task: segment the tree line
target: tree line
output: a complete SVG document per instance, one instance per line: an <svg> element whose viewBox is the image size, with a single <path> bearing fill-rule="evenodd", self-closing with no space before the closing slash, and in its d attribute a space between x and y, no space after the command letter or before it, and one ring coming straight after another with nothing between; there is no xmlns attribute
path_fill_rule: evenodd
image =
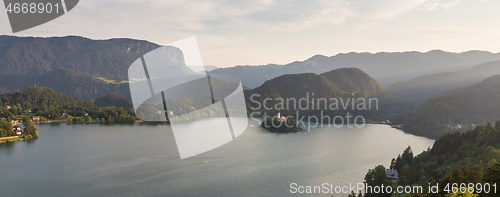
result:
<svg viewBox="0 0 500 197"><path fill-rule="evenodd" d="M406 196L424 196L435 197L450 196L446 190L446 185L455 183L459 184L479 183L483 184L488 183L491 185L497 183L500 187L500 122L498 120L494 126L489 123L485 126L477 126L475 129L462 133L457 132L444 135L434 143L433 147L415 156L409 146L402 154L392 160L389 168L397 170L399 174L396 186L424 186L424 194L409 194ZM372 186L393 185L386 177L386 167L380 165L370 170L365 177L366 183ZM425 190L429 184L434 185L439 184L439 193L435 194L428 194ZM487 194L476 191L467 195L479 194L482 196L495 196L498 194L492 193ZM390 194L365 194L366 197L393 196Z"/></svg>

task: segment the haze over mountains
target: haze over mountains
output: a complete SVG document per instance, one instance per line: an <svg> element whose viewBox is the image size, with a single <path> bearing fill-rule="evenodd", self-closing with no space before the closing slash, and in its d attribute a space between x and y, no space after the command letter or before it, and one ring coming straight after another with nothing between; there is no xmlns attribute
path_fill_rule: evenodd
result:
<svg viewBox="0 0 500 197"><path fill-rule="evenodd" d="M500 74L500 61L494 61L485 63L475 66L471 69L454 72L448 72L428 75L402 82L398 82L394 84L387 86L387 88L392 95L400 97L419 105L423 103L433 95L441 93L450 90L469 86L477 83L487 78L496 74Z"/></svg>
<svg viewBox="0 0 500 197"><path fill-rule="evenodd" d="M399 81L404 81L425 75L446 72L468 69L479 64L500 59L500 54L481 51L471 51L460 53L451 53L438 50L423 53L419 52L373 53L343 53L329 57L321 55L317 55L304 61L298 61L284 65L280 65L272 64L260 66L240 66L216 69L210 72L218 74L230 74L238 76L242 81L245 86L252 88L258 87L267 80L284 74L301 73L314 73L318 74L330 71L339 68L346 68L353 67L361 69L374 78L382 85L386 86Z"/></svg>
<svg viewBox="0 0 500 197"><path fill-rule="evenodd" d="M447 128L447 124L457 128L458 123L464 127L481 124L485 124L488 122L496 122L500 117L500 88L500 75L495 75L468 87L455 89L439 94L433 96L429 99L414 112L410 112L400 116L394 120L395 124L404 124L403 129L409 132L429 136L440 137Z"/></svg>
<svg viewBox="0 0 500 197"><path fill-rule="evenodd" d="M48 87L78 99L93 100L109 94L118 94L130 100L127 71L132 62L144 54L160 46L146 41L127 39L93 40L75 36L44 38L0 36L0 93L4 93L22 90L35 85ZM459 87L463 87L477 82L487 77L488 73L495 71L497 62L482 65L468 71L452 73L461 70L469 69L477 65L496 60L500 60L500 54L480 51L472 51L460 53L452 53L436 50L424 53L418 52L375 53L354 53L340 54L329 57L318 55L301 62L297 61L286 65L240 66L214 69L214 66L206 66L209 75L224 74L231 74L240 78L244 86L255 88L261 86L267 81L285 74L312 73L318 74L323 73L328 80L344 86L339 89L348 89L354 87L346 76L358 78L356 74L335 72L336 76L326 73L339 68L358 68L382 85L389 87L389 91L393 94L418 103L422 103L433 94ZM403 82L388 86L393 83L437 73L444 73L416 79L408 82ZM364 89L352 89L357 92Z"/></svg>

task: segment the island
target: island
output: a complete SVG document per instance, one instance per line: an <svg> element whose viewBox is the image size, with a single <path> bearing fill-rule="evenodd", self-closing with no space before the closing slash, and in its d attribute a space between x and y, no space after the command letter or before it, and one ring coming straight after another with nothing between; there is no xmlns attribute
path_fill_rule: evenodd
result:
<svg viewBox="0 0 500 197"><path fill-rule="evenodd" d="M301 131L302 129L294 119L285 117L286 116L281 116L280 112L279 111L275 117L269 117L263 120L261 124L261 127L269 130L272 132L282 133L295 132Z"/></svg>

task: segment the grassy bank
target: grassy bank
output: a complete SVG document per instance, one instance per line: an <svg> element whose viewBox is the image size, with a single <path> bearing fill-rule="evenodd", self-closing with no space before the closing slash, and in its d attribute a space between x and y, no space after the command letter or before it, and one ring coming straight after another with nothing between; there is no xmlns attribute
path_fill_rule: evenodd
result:
<svg viewBox="0 0 500 197"><path fill-rule="evenodd" d="M0 138L0 143L10 142L22 140L24 139L18 136L14 136L16 137L12 137Z"/></svg>

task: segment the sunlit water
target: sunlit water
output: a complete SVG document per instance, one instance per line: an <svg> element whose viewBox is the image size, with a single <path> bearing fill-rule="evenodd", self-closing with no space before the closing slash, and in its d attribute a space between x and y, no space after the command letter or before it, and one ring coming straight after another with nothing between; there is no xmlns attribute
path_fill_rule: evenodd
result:
<svg viewBox="0 0 500 197"><path fill-rule="evenodd" d="M262 128L249 128L239 137L223 146L202 154L181 160L170 127L166 125L128 124L61 124L37 125L41 136L37 139L27 142L22 141L0 145L0 196L172 196L332 196L327 194L290 194L290 183L307 186L320 185L326 183L342 186L362 182L367 170L383 163L387 168L391 160L399 154L410 144L416 154L432 146L433 140L406 134L399 130L383 125L367 125L363 128L317 128L307 132L284 134L270 133ZM210 128L205 128L206 132L210 132ZM335 196L348 196L344 194Z"/></svg>

